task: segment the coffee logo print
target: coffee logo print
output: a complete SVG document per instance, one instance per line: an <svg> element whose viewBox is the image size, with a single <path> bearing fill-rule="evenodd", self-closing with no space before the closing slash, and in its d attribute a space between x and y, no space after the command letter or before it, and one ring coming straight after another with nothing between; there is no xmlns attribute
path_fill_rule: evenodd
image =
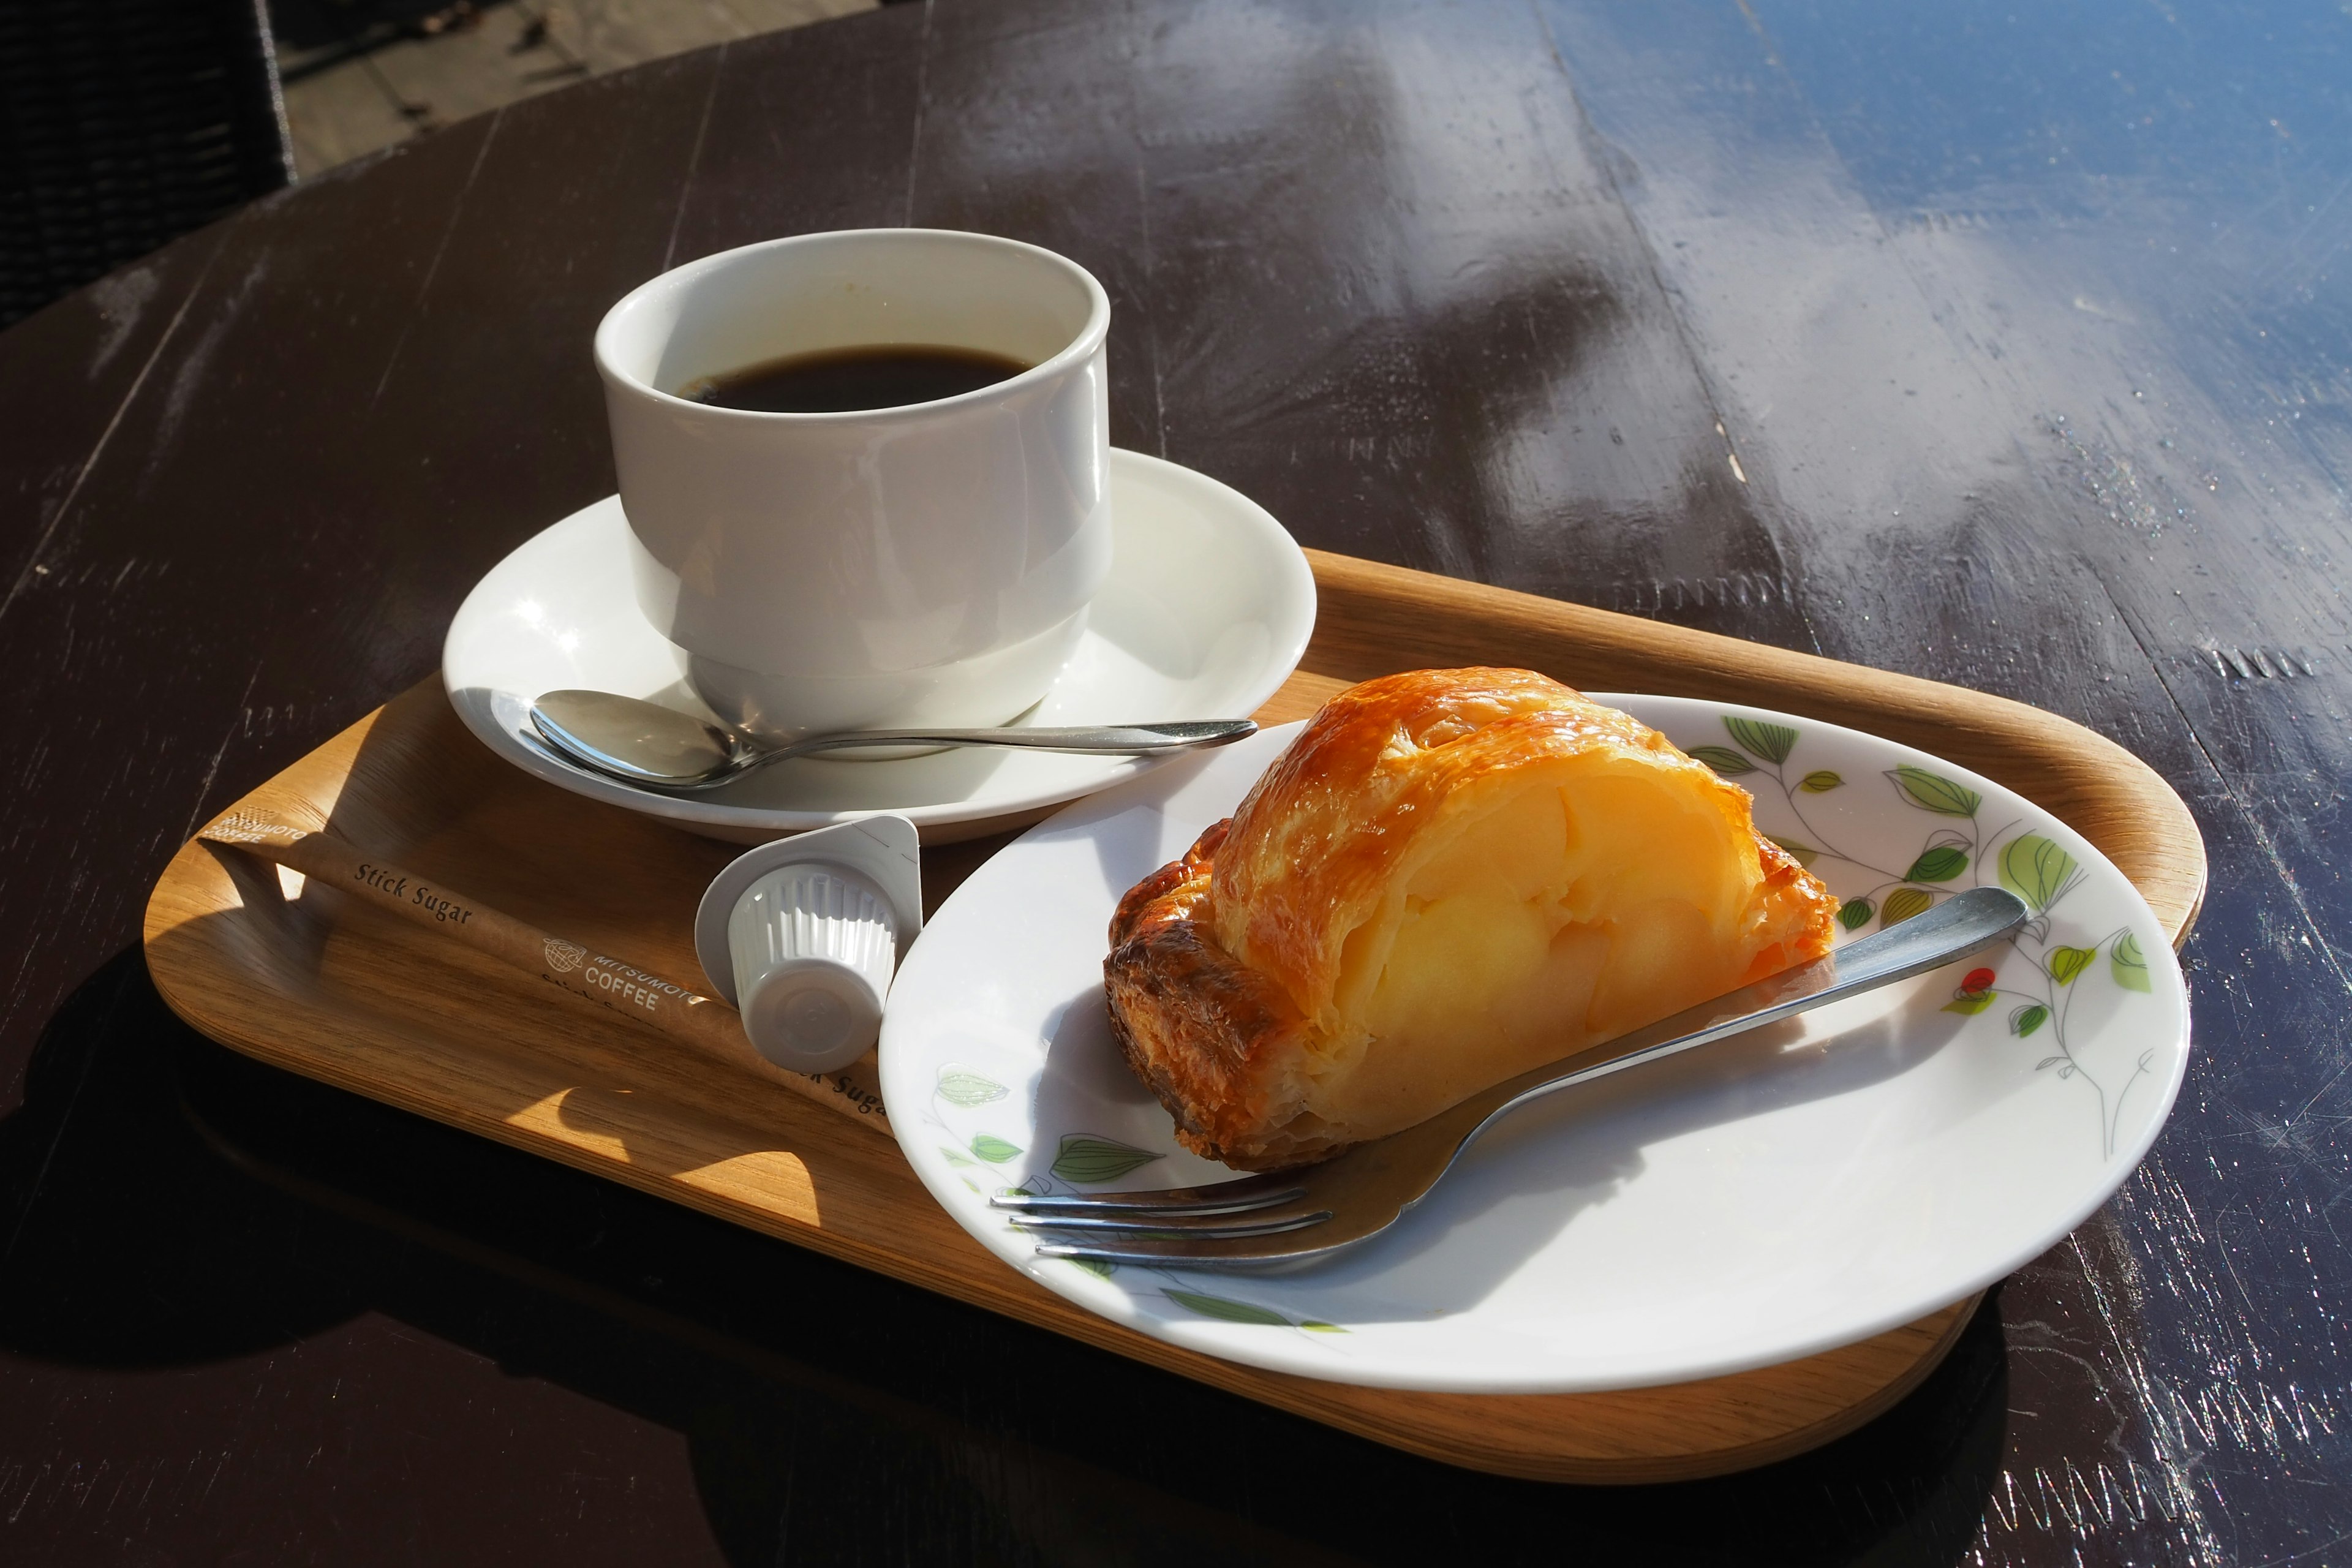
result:
<svg viewBox="0 0 2352 1568"><path fill-rule="evenodd" d="M299 842L310 835L305 831L240 811L221 819L205 830L203 837L228 842L253 844L271 843L288 845Z"/></svg>
<svg viewBox="0 0 2352 1568"><path fill-rule="evenodd" d="M548 937L543 944L547 963L557 973L569 973L575 969L586 956L586 949L559 938Z"/></svg>

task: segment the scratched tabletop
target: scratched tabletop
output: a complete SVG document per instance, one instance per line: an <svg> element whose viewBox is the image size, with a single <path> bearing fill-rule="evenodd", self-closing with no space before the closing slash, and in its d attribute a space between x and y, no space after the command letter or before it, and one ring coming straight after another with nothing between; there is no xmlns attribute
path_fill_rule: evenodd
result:
<svg viewBox="0 0 2352 1568"><path fill-rule="evenodd" d="M470 120L267 200L0 333L0 1559L14 1563L1727 1562L2310 1564L2352 1562L2352 1229L2344 837L2352 617L2345 599L2352 326L2352 14L2319 0L930 0L670 59ZM588 337L607 305L666 265L779 233L908 222L1011 234L1076 257L1110 290L1113 439L1203 469L1264 502L1303 542L1990 689L2075 718L2147 758L2192 805L2212 857L2212 889L2189 952L2195 1052L2179 1109L2141 1171L2079 1233L2005 1283L1944 1368L1892 1414L1829 1448L1759 1473L1673 1488L1592 1490L1510 1482L1416 1461L252 1064L178 1026L155 997L135 944L146 889L197 823L435 667L443 629L472 582L522 539L614 488Z"/></svg>

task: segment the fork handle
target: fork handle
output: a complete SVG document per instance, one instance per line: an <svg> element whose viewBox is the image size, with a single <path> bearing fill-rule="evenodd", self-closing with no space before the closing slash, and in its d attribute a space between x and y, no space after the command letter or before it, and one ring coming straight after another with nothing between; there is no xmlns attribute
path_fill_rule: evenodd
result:
<svg viewBox="0 0 2352 1568"><path fill-rule="evenodd" d="M1771 976L1612 1039L1604 1045L1506 1081L1465 1103L1451 1114L1462 1121L1475 1118L1455 1148L1455 1157L1507 1114L1539 1099L1942 967L2015 933L2032 916L2031 908L2000 888L1979 888L1958 893L1909 921L1852 943L1809 964Z"/></svg>

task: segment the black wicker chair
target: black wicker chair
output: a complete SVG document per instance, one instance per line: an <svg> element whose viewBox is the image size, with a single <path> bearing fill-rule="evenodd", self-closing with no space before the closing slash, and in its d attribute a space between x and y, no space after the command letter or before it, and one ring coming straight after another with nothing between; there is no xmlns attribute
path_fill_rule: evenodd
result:
<svg viewBox="0 0 2352 1568"><path fill-rule="evenodd" d="M293 167L268 22L261 0L0 0L0 327L292 179Z"/></svg>

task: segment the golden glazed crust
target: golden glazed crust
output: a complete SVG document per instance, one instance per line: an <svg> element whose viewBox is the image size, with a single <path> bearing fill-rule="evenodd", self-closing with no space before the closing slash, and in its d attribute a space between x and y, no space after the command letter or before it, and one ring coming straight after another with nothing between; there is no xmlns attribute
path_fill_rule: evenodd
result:
<svg viewBox="0 0 2352 1568"><path fill-rule="evenodd" d="M1828 951L1836 900L1753 826L1750 798L1631 717L1524 669L1416 671L1365 682L1330 700L1228 820L1127 895L1113 920L1105 976L1114 1029L1132 1068L1170 1109L1187 1147L1244 1169L1278 1169L1423 1120L1492 1082ZM1443 994L1445 984L1469 987L1467 1005ZM1674 868L1664 883L1645 868L1661 858Z"/></svg>
<svg viewBox="0 0 2352 1568"><path fill-rule="evenodd" d="M1267 1168L1270 1154L1299 1156L1296 1140L1269 1126L1266 1087L1281 1081L1284 1063L1301 1048L1302 1018L1276 985L1219 948L1202 916L1209 894L1211 864L1231 825L1231 818L1207 829L1181 859L1146 878L1126 895L1114 917L1106 973L1112 1026L1130 1068L1171 1112L1181 1141L1196 1152L1248 1169Z"/></svg>

